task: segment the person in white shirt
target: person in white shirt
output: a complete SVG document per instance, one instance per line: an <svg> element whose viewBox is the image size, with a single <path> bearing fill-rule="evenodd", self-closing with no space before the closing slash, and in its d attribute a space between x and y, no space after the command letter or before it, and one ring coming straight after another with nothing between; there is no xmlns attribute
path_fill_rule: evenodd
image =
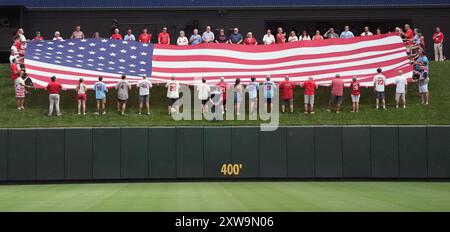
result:
<svg viewBox="0 0 450 232"><path fill-rule="evenodd" d="M275 37L271 34L271 30L269 28L263 38L263 43L266 45L271 45L276 43Z"/></svg>
<svg viewBox="0 0 450 232"><path fill-rule="evenodd" d="M167 92L168 108L168 112L169 116L172 112L178 112L178 108L176 104L175 105L176 102L179 98L179 94L180 86L179 82L174 79L176 79L175 76L172 76L170 82L169 80L166 84Z"/></svg>
<svg viewBox="0 0 450 232"><path fill-rule="evenodd" d="M297 36L295 31L291 31L290 34L289 39L288 37L288 42L298 42L299 40Z"/></svg>
<svg viewBox="0 0 450 232"><path fill-rule="evenodd" d="M11 65L13 63L14 59L18 60L19 56L18 50L17 50L16 46L12 45L10 51L10 55L9 60Z"/></svg>
<svg viewBox="0 0 450 232"><path fill-rule="evenodd" d="M215 36L214 34L211 30L211 26L207 26L206 29L206 30L202 35L202 41L205 43L211 43L215 41Z"/></svg>
<svg viewBox="0 0 450 232"><path fill-rule="evenodd" d="M198 98L202 101L201 104L202 114L208 112L206 104L210 96L210 94L211 90L209 85L207 84L205 79L202 79L202 83L197 86Z"/></svg>
<svg viewBox="0 0 450 232"><path fill-rule="evenodd" d="M179 34L179 36L177 40L177 45L180 46L184 46L189 45L189 41L187 37L186 38L185 33L182 29Z"/></svg>
<svg viewBox="0 0 450 232"><path fill-rule="evenodd" d="M383 109L386 110L385 97L385 92L386 78L383 74L382 76L382 69L378 67L377 72L378 74L374 77L373 82L376 98L376 109L379 109L379 104L380 100L382 101Z"/></svg>
<svg viewBox="0 0 450 232"><path fill-rule="evenodd" d="M373 34L374 33L370 32L369 28L367 25L364 29L364 32L360 35L363 36L372 36Z"/></svg>
<svg viewBox="0 0 450 232"><path fill-rule="evenodd" d="M19 28L17 32L17 34L19 37L21 42L25 42L27 41L25 36L24 34L24 30L21 28Z"/></svg>
<svg viewBox="0 0 450 232"><path fill-rule="evenodd" d="M134 41L136 40L134 34L132 34L132 30L130 29L128 29L127 33L124 37L124 40L127 41Z"/></svg>
<svg viewBox="0 0 450 232"><path fill-rule="evenodd" d="M77 96L78 110L78 115L81 115L83 112L83 115L86 115L86 102L87 96L86 98L87 87L85 83L84 85L84 81L82 77L81 79L80 77L78 85L76 87Z"/></svg>
<svg viewBox="0 0 450 232"><path fill-rule="evenodd" d="M138 82L137 86L139 90L139 115L143 114L142 113L142 109L144 104L145 103L147 110L147 115L150 115L150 106L149 102L150 94L150 89L152 88L152 84L147 78L145 74L142 78L144 78Z"/></svg>
<svg viewBox="0 0 450 232"><path fill-rule="evenodd" d="M58 41L63 41L63 38L61 36L59 31L55 31L53 40Z"/></svg>
<svg viewBox="0 0 450 232"><path fill-rule="evenodd" d="M311 38L308 34L306 30L304 30L302 34L299 38L300 41L311 40Z"/></svg>
<svg viewBox="0 0 450 232"><path fill-rule="evenodd" d="M396 89L396 94L395 98L396 104L396 108L399 108L399 104L400 100L401 99L403 103L403 108L406 108L406 90L408 82L406 77L404 76L402 71L400 69L399 74L399 76L395 79Z"/></svg>

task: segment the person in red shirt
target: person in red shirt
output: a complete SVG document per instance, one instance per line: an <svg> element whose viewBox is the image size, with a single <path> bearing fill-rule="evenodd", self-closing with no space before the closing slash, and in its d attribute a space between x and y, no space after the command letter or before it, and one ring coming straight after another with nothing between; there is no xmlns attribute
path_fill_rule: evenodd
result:
<svg viewBox="0 0 450 232"><path fill-rule="evenodd" d="M358 82L356 77L354 77L353 76L352 81L350 84L351 91L352 107L352 111L350 112L359 112L360 91L360 83Z"/></svg>
<svg viewBox="0 0 450 232"><path fill-rule="evenodd" d="M406 44L410 46L413 45L414 45L413 40L414 36L414 32L411 28L409 24L405 24L405 32L402 32L402 34L404 38Z"/></svg>
<svg viewBox="0 0 450 232"><path fill-rule="evenodd" d="M340 79L340 75L338 74L336 74L335 79L332 80L331 85L331 96L329 101L329 105L327 111L327 112L331 112L331 107L332 103L335 104L336 104L336 113L340 114L340 109L342 102L343 93L344 83L342 79Z"/></svg>
<svg viewBox="0 0 450 232"><path fill-rule="evenodd" d="M432 38L433 38L434 45L435 61L444 61L443 52L443 47L444 35L441 31L439 27L436 27L435 33L434 33Z"/></svg>
<svg viewBox="0 0 450 232"><path fill-rule="evenodd" d="M280 27L277 29L278 33L276 36L276 39L277 43L285 43L286 41L286 33L284 33L282 28Z"/></svg>
<svg viewBox="0 0 450 232"><path fill-rule="evenodd" d="M170 44L170 36L168 32L167 34L167 27L163 27L162 31L163 32L159 33L158 38L158 44L162 44L166 45Z"/></svg>
<svg viewBox="0 0 450 232"><path fill-rule="evenodd" d="M315 91L318 87L313 78L314 77L309 77L307 81L300 85L305 89L304 96L304 106L305 110L304 113L306 114L310 113L311 114L315 114L314 109Z"/></svg>
<svg viewBox="0 0 450 232"><path fill-rule="evenodd" d="M121 34L120 35L119 30L117 27L114 31L114 34L111 35L110 39L121 40L123 40L123 38Z"/></svg>
<svg viewBox="0 0 450 232"><path fill-rule="evenodd" d="M316 34L313 36L312 40L323 40L324 39L322 35L321 35L319 30L316 30Z"/></svg>
<svg viewBox="0 0 450 232"><path fill-rule="evenodd" d="M244 40L244 45L256 45L258 44L256 40L253 36L252 32L248 32L247 35L247 36Z"/></svg>
<svg viewBox="0 0 450 232"><path fill-rule="evenodd" d="M228 84L224 81L224 77L221 77L220 80L221 81L216 84L218 86L218 90L222 93L222 104L221 109L223 113L226 112L226 106L227 96Z"/></svg>
<svg viewBox="0 0 450 232"><path fill-rule="evenodd" d="M14 83L16 79L22 76L23 72L23 70L22 70L17 62L17 59L14 58L12 61L10 68L11 72L11 79L13 82Z"/></svg>
<svg viewBox="0 0 450 232"><path fill-rule="evenodd" d="M292 113L294 112L293 95L293 90L295 89L295 85L294 83L290 81L288 76L286 76L284 81L280 83L279 87L282 93L282 98L284 103L282 104L281 108L283 114L285 111L286 105L288 105L289 103L290 108L290 112Z"/></svg>
<svg viewBox="0 0 450 232"><path fill-rule="evenodd" d="M49 100L50 104L49 108L49 112L48 116L52 116L54 107L56 108L56 110L57 116L61 116L59 104L60 102L60 94L59 94L62 89L62 85L60 83L56 82L56 77L54 76L51 77L51 82L47 85L46 89L49 94Z"/></svg>
<svg viewBox="0 0 450 232"><path fill-rule="evenodd" d="M150 42L152 38L152 34L148 34L147 32L148 32L146 28L144 28L140 36L139 37L139 42L146 43L150 43Z"/></svg>
<svg viewBox="0 0 450 232"><path fill-rule="evenodd" d="M36 31L36 36L32 39L35 41L42 41L44 39L42 35L41 37L41 33L38 31L37 33Z"/></svg>

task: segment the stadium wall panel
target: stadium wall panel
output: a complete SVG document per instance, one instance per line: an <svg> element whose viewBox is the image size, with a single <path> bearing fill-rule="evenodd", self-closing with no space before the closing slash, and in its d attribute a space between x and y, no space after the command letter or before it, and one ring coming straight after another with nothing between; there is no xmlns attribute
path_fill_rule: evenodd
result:
<svg viewBox="0 0 450 232"><path fill-rule="evenodd" d="M76 180L93 179L93 143L92 129L65 129L65 179L70 180Z"/></svg>
<svg viewBox="0 0 450 232"><path fill-rule="evenodd" d="M428 127L382 126L329 126L324 127L281 127L273 132L262 132L259 127L178 127L156 128L91 128L69 129L0 129L0 181L100 180L137 179L181 179L290 178L386 178L393 179L416 178L420 179L433 178L450 178L450 127L432 126ZM223 164L240 166L239 173L230 175L221 172Z"/></svg>
<svg viewBox="0 0 450 232"><path fill-rule="evenodd" d="M342 127L316 127L315 130L315 177L324 178L342 178Z"/></svg>
<svg viewBox="0 0 450 232"><path fill-rule="evenodd" d="M149 141L148 136L149 131L145 128L122 128L120 133L121 137L120 142L121 160L120 165L120 177L123 179L140 179L149 177L149 158L148 145Z"/></svg>
<svg viewBox="0 0 450 232"><path fill-rule="evenodd" d="M399 127L399 171L400 177L409 178L423 178L427 177L427 167L428 169L427 160L427 132L426 127Z"/></svg>
<svg viewBox="0 0 450 232"><path fill-rule="evenodd" d="M398 127L372 127L371 130L371 169L372 171L371 176L377 178L399 178L399 173L398 136Z"/></svg>
<svg viewBox="0 0 450 232"><path fill-rule="evenodd" d="M7 137L8 139L7 135L8 131L3 129L0 129L0 181L8 180L7 179Z"/></svg>
<svg viewBox="0 0 450 232"><path fill-rule="evenodd" d="M59 180L64 179L65 173L64 169L65 157L64 134L64 129L44 129L40 130L37 130L36 153L36 158L37 180Z"/></svg>
<svg viewBox="0 0 450 232"><path fill-rule="evenodd" d="M177 143L176 128L149 128L149 154L150 178L177 178Z"/></svg>
<svg viewBox="0 0 450 232"><path fill-rule="evenodd" d="M315 157L314 134L314 127L287 127L286 129L287 139L286 137L287 167L287 176L290 178L313 178L315 175Z"/></svg>
<svg viewBox="0 0 450 232"><path fill-rule="evenodd" d="M226 176L221 173L221 169L223 165L232 164L231 147L231 127L204 127L204 155L205 177L210 178L228 177L228 175Z"/></svg>
<svg viewBox="0 0 450 232"><path fill-rule="evenodd" d="M370 143L371 145L370 136L370 127L344 127L343 130L342 146L343 150L343 177L356 178L367 178L371 177L371 162Z"/></svg>
<svg viewBox="0 0 450 232"><path fill-rule="evenodd" d="M428 127L427 130L428 168L428 177L433 178L449 178L450 176L450 127Z"/></svg>
<svg viewBox="0 0 450 232"><path fill-rule="evenodd" d="M269 178L283 178L287 177L287 168L286 145L286 128L283 127L273 132L260 132L260 139L259 143L260 147L260 177Z"/></svg>
<svg viewBox="0 0 450 232"><path fill-rule="evenodd" d="M232 129L232 157L233 163L238 164L242 164L242 169L240 173L239 177L246 178L256 178L260 176L259 157L260 152L259 148L259 128L253 127L237 127Z"/></svg>
<svg viewBox="0 0 450 232"><path fill-rule="evenodd" d="M177 178L204 178L204 156L203 152L204 146L204 139L203 128L187 127L181 127L176 129L177 133Z"/></svg>
<svg viewBox="0 0 450 232"><path fill-rule="evenodd" d="M104 129L94 128L93 131L93 179L119 179L121 171L121 138L120 129L118 128L115 129L111 128Z"/></svg>
<svg viewBox="0 0 450 232"><path fill-rule="evenodd" d="M8 180L14 180L18 181L27 180L36 180L36 130L32 129L13 129L8 131L8 165L7 172Z"/></svg>

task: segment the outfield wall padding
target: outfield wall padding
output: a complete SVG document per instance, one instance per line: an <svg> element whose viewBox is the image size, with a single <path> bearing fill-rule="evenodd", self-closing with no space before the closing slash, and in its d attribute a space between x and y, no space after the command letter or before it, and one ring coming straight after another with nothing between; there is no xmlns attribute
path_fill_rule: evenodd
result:
<svg viewBox="0 0 450 232"><path fill-rule="evenodd" d="M7 137L8 139L7 133L8 131L4 129L0 129L0 181L3 181L7 180Z"/></svg>
<svg viewBox="0 0 450 232"><path fill-rule="evenodd" d="M60 180L65 178L65 171L64 164L65 166L64 148L65 150L64 141L64 129L44 129L36 131L37 135L36 142L36 180Z"/></svg>
<svg viewBox="0 0 450 232"><path fill-rule="evenodd" d="M260 131L260 127L177 127L155 128L99 128L57 129L0 129L0 182L24 181L81 180L182 179L291 178L362 178L417 179L450 178L450 127L440 126L366 126L324 126L322 127L282 127L272 132Z"/></svg>

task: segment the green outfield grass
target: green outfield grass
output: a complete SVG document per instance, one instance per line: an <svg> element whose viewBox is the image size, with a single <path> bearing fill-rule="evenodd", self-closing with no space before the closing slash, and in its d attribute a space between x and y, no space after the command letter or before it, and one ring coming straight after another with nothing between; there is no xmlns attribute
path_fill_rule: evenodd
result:
<svg viewBox="0 0 450 232"><path fill-rule="evenodd" d="M190 182L186 183L132 183L110 184L65 184L33 185L6 185L0 186L0 211L159 211L305 211L450 211L450 183L428 182L233 182L205 182L197 183Z"/></svg>
<svg viewBox="0 0 450 232"><path fill-rule="evenodd" d="M62 96L62 117L47 117L48 98L46 92L41 90L34 91L27 97L25 105L26 110L22 112L16 110L14 93L10 79L9 65L3 63L0 67L0 127L103 127L165 126L172 125L234 125L238 126L251 125L259 125L261 121L226 121L217 123L204 121L174 121L166 112L165 88L156 86L152 91L152 116L137 116L137 93L135 88L132 92L127 116L121 116L115 113L115 91L110 91L108 99L108 112L107 116L97 116L92 113L95 109L92 91L88 95L88 116L77 116L76 111L75 91L65 92ZM362 89L361 112L357 114L350 113L351 107L350 94L346 90L343 106L343 114L338 114L325 112L329 96L329 88L320 87L316 95L316 115L303 115L303 89L297 89L295 93L295 102L296 112L292 114L287 113L281 115L280 124L285 125L361 125L373 124L378 125L450 124L450 90L450 62L431 64L430 101L430 106L422 106L417 92L417 87L410 86L410 90L407 96L408 106L406 110L394 108L395 103L394 98L395 88L390 86L387 90L387 97L388 111L376 111L374 108L373 89Z"/></svg>

